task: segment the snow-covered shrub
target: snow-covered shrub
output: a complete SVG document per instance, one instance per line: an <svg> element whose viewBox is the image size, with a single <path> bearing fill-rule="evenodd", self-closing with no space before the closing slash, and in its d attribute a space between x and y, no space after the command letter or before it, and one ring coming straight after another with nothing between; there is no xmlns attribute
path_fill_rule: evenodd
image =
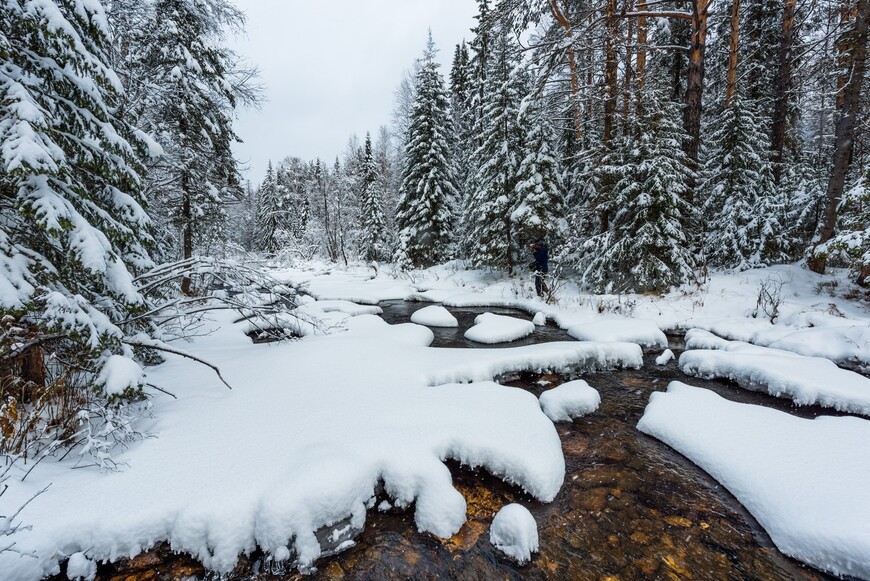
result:
<svg viewBox="0 0 870 581"><path fill-rule="evenodd" d="M758 283L758 295L755 309L752 313L752 317L756 318L759 314L763 314L768 318L771 323L775 323L779 315L779 311L783 301L783 288L786 282L781 278L777 276L769 276Z"/></svg>

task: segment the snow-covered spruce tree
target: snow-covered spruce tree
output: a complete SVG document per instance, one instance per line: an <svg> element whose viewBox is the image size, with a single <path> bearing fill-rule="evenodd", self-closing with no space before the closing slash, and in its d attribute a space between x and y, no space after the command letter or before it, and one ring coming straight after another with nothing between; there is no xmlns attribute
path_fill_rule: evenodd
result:
<svg viewBox="0 0 870 581"><path fill-rule="evenodd" d="M368 261L379 260L385 253L385 246L386 226L382 204L382 197L381 182L378 178L378 168L373 154L371 138L367 132L365 143L363 168L360 187L361 191L359 204L360 208L360 254L363 259Z"/></svg>
<svg viewBox="0 0 870 581"><path fill-rule="evenodd" d="M699 189L706 227L703 243L707 260L711 266L744 269L758 266L765 261L764 255L770 252L765 243L773 243L769 236L762 238L763 225L768 218L767 213L777 211L770 207L775 194L771 163L768 158L767 145L768 140L750 103L738 96L730 107L724 109L713 121L709 141L712 145L702 172L703 180Z"/></svg>
<svg viewBox="0 0 870 581"><path fill-rule="evenodd" d="M450 154L452 124L448 110L449 106L442 75L438 71L439 64L435 62L436 49L430 33L420 70L417 76L417 89L406 140L406 155L400 199L397 206L396 223L399 247L397 257L415 266L429 266L445 260L450 256L453 228L452 207L457 194Z"/></svg>
<svg viewBox="0 0 870 581"><path fill-rule="evenodd" d="M39 387L47 380L41 354L49 347L64 352L53 371L62 374L69 370L61 361L91 372L85 381L100 383L101 369L128 370L127 381L105 386L112 394L139 388L142 377L123 342L126 333L136 331L123 325L124 321L147 307L134 282L134 274L152 265L148 250L153 241L140 192L139 161L146 157L139 133L115 113L121 84L108 65L108 31L106 18L99 3L86 1L5 2L0 10L0 254L0 313L14 317L16 329L29 329L30 341L0 345L0 361L4 367L18 364L22 357L32 373L22 378ZM68 381L69 390L79 386Z"/></svg>
<svg viewBox="0 0 870 581"><path fill-rule="evenodd" d="M277 253L281 246L281 230L285 220L285 209L281 193L271 161L269 161L266 175L258 191L257 202L257 225L255 233L256 249L271 254Z"/></svg>
<svg viewBox="0 0 870 581"><path fill-rule="evenodd" d="M152 76L152 110L147 117L146 128L154 134L167 153L151 171L154 195L168 222L173 224L180 233L179 257L190 258L197 247L202 251L225 231L225 205L230 200L240 197L240 180L236 163L231 150L231 143L237 139L232 129L232 114L237 100L231 76L234 55L224 47L225 29L243 26L244 15L225 0L156 0L153 10L153 33L143 59ZM185 293L191 292L190 279L184 279L182 286Z"/></svg>
<svg viewBox="0 0 870 581"><path fill-rule="evenodd" d="M470 183L471 191L464 218L470 258L474 264L513 269L514 232L511 217L519 202L515 189L520 163L525 156L523 146L525 137L520 132L517 121L526 87L524 82L525 72L522 66L518 49L510 43L506 24L498 22L491 36L490 66L487 72L482 117L478 125L483 142L473 155L472 164L476 172Z"/></svg>
<svg viewBox="0 0 870 581"><path fill-rule="evenodd" d="M638 131L626 136L605 159L606 169L613 177L609 226L606 231L589 239L584 246L584 256L581 262L583 283L587 286L602 292L662 292L673 286L695 280L696 265L686 227L693 208L686 202L687 184L692 171L689 160L680 147L683 133L679 119L679 107L658 91L648 88L638 121Z"/></svg>
<svg viewBox="0 0 870 581"><path fill-rule="evenodd" d="M520 164L517 174L515 193L518 204L510 216L516 239L523 243L528 240L546 239L551 245L559 239L565 217L561 179L557 157L550 144L551 133L549 125L539 109L535 97L528 97L521 110L519 121L520 132L525 135L525 155Z"/></svg>
<svg viewBox="0 0 870 581"><path fill-rule="evenodd" d="M457 181L459 191L455 250L460 258L470 258L474 243L471 234L473 227L467 210L470 206L475 192L479 189L475 182L480 163L474 159L474 152L482 145L485 132L485 122L483 113L486 96L486 81L490 60L491 12L489 8L489 0L477 0L478 12L475 18L479 23L471 29L473 36L468 46L470 50L468 62L465 67L468 76L466 94L466 102L461 106L464 111L466 132L456 134L456 150L464 152L465 158L458 161L457 175L464 181Z"/></svg>
<svg viewBox="0 0 870 581"><path fill-rule="evenodd" d="M467 186L470 169L470 156L473 150L471 145L473 140L471 133L473 126L469 108L472 75L469 52L465 41L456 46L450 76L450 105L454 137L452 155L455 161L456 181L460 192L464 192Z"/></svg>
<svg viewBox="0 0 870 581"><path fill-rule="evenodd" d="M854 185L846 191L838 209L839 216L836 235L825 244L819 246L817 252L822 252L828 255L829 264L846 266L857 272L856 282L865 287L870 286L870 171L867 171Z"/></svg>
<svg viewBox="0 0 870 581"><path fill-rule="evenodd" d="M280 171L276 173L276 179L280 187L284 190L286 197L285 206L286 210L284 228L287 232L289 242L299 242L305 234L310 216L310 203L306 189L306 182L308 178L308 167L300 158L285 158L280 167Z"/></svg>

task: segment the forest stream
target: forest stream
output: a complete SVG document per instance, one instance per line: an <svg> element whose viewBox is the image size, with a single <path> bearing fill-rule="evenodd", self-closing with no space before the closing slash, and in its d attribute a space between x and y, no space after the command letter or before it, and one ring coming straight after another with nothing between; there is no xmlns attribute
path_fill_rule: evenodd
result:
<svg viewBox="0 0 870 581"><path fill-rule="evenodd" d="M679 380L712 390L731 400L774 408L802 417L841 414L817 407L795 407L788 401L741 389L732 383L686 378L673 360L663 367L655 364L653 351L646 353L643 369L581 374L600 393L602 402L598 411L569 423L556 423L566 461L566 481L553 503L542 503L485 472L467 469L454 462L449 463L456 487L467 499L468 520L456 536L446 540L416 531L412 507L405 510L369 511L365 529L354 538L355 546L317 562L317 570L309 575L271 570L260 553L243 559L233 574L222 578L235 580L432 579L522 579L623 580L641 579L684 580L809 580L834 579L781 554L757 522L728 491L682 455L635 429L652 392L665 390L670 381ZM502 505L518 501L529 509L538 523L541 550L522 568L495 550L487 538L492 518ZM98 579L115 581L212 578L188 556L174 555L165 544L135 558L99 567ZM433 348L450 347L494 348L573 339L551 323L521 341L488 347L465 340L463 333L483 311L531 319L525 312L500 308L450 308L461 324L458 329L435 329ZM500 378L500 383L529 390L536 395L573 377L524 373ZM412 313L426 304L401 301L381 302L384 320L392 324L408 322ZM683 339L670 336L671 348L679 356Z"/></svg>

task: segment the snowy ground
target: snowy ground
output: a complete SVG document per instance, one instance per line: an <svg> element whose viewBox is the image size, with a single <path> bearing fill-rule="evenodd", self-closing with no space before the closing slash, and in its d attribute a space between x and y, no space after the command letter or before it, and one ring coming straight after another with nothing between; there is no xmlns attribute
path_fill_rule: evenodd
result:
<svg viewBox="0 0 870 581"><path fill-rule="evenodd" d="M214 333L178 346L217 364L234 390L227 390L208 369L177 357L148 370L148 381L177 394L178 400L157 396L153 414L140 428L154 436L115 454L124 465L116 473L69 469L69 463L42 462L23 483L13 479L0 509L17 506L50 482L52 486L21 514L32 529L16 534L17 549L36 556L0 555L0 578L35 579L57 571L58 561L73 555L77 569L88 570L87 559L109 559L134 554L164 539L221 572L231 568L239 555L260 546L278 559L298 560L304 569L324 551L313 534L322 527L353 525L334 539L337 547L363 524L376 487L382 482L394 505L405 506L416 500L414 517L419 528L444 537L455 533L465 520L465 500L452 486L445 459L483 467L546 501L556 496L564 477L564 461L555 429L532 394L491 382L501 374L525 369L606 368L642 365L641 345L660 351L667 345L664 332L696 328L806 356L827 358L856 367L870 366L870 314L862 304L826 294L827 289L850 290L843 276L824 279L793 266L717 276L704 288L678 290L666 296L592 297L564 284L554 305L534 299L531 277L515 279L448 266L402 276L366 268L339 270L320 265L276 270L277 278L311 295L295 320L304 339L295 342L253 345L244 323L232 324L233 314L214 316ZM431 349L432 331L418 324L387 326L377 315L376 303L387 298L439 302L446 306L508 306L543 315L585 340L489 350ZM759 519L784 551L832 571L870 576L852 552L865 548L866 526L846 518L841 527L859 544L825 544L823 561L808 548L821 537L807 536L799 521ZM774 279L785 281L775 325L755 311L759 284ZM683 419L673 413L660 416L655 428L663 440L680 450L678 439L665 434ZM822 387L841 371L822 359L813 380ZM695 461L728 486L731 464L713 471L699 457ZM710 412L705 402L688 402L682 411L703 418ZM823 464L835 480L855 477L837 462ZM804 423L787 424L796 441L816 433ZM719 349L733 367L745 369L740 352ZM765 485L752 480L748 497L767 498L755 488ZM722 432L711 432L711 447L722 438ZM867 420L851 418L855 426L870 425ZM823 503L822 488L810 500ZM842 454L862 454L864 449L847 449ZM775 447L766 450L771 458L781 452ZM741 407L728 412L742 419Z"/></svg>

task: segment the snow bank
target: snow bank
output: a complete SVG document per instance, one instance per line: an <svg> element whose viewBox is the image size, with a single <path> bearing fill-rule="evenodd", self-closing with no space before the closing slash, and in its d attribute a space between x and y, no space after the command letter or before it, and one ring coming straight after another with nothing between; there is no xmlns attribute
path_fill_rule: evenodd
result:
<svg viewBox="0 0 870 581"><path fill-rule="evenodd" d="M480 343L491 344L514 341L534 333L535 326L533 322L502 315L498 315L490 313L483 313L475 318L475 325L467 330L464 335L468 339Z"/></svg>
<svg viewBox="0 0 870 581"><path fill-rule="evenodd" d="M383 311L380 307L372 305L363 305L345 300L318 300L313 303L309 303L312 307L324 312L338 312L346 314L350 316L357 316L366 314L375 315L380 315Z"/></svg>
<svg viewBox="0 0 870 581"><path fill-rule="evenodd" d="M687 335L687 346L691 349L683 353L679 360L679 365L684 374L705 378L727 378L747 389L766 392L777 397L789 397L799 405L819 405L843 411L870 416L870 379L853 372L841 369L829 360L823 358L802 356L791 352L721 339L703 330L692 330Z"/></svg>
<svg viewBox="0 0 870 581"><path fill-rule="evenodd" d="M521 565L531 561L531 553L539 551L539 536L536 522L528 509L518 504L508 504L498 511L493 520L490 531L490 541L494 547L506 555L518 561Z"/></svg>
<svg viewBox="0 0 870 581"><path fill-rule="evenodd" d="M487 381L511 373L523 371L546 372L592 371L625 368L639 369L643 364L643 354L640 347L633 343L599 343L566 341L545 343L519 347L483 350L463 349L433 349L428 360L432 362L424 378L428 384L433 385L456 382Z"/></svg>
<svg viewBox="0 0 870 581"><path fill-rule="evenodd" d="M770 535L779 551L831 573L870 579L870 455L866 452L870 438L870 421L853 417L820 417L814 420L800 419L785 413L757 406L731 402L710 391L673 382L666 393L654 393L638 426L640 430L664 442L693 461L726 487L753 515Z"/></svg>
<svg viewBox="0 0 870 581"><path fill-rule="evenodd" d="M499 373L544 367L641 364L638 346L571 342L499 350L431 349L432 330L415 324L388 325L377 316L365 315L349 318L346 333L310 336L295 342L255 345L242 333L246 323L232 324L237 313L218 312L211 332L184 345L185 351L218 364L232 391L222 385L209 368L170 354L164 364L148 369L148 381L172 391L179 399L156 396L152 419L140 427L156 435L114 452L122 468L115 472L70 469L66 463L43 462L21 483L24 466L15 466L1 508L18 507L49 482L51 487L26 507L20 518L33 527L15 534L16 549L37 555L27 559L11 553L0 554L0 577L27 581L58 573L58 562L82 551L93 561L134 555L165 540L177 551L189 552L215 571L231 571L240 555L259 546L275 557L306 568L324 551L313 532L349 521L354 530L364 527L367 508L381 482L395 507L414 505L417 528L446 538L458 531L465 519L465 499L453 488L446 458L488 470L545 502L553 499L563 483L565 467L559 437L533 394L487 381Z"/></svg>
<svg viewBox="0 0 870 581"><path fill-rule="evenodd" d="M458 321L447 309L439 305L431 305L416 311L410 316L413 323L434 327L458 327Z"/></svg>
<svg viewBox="0 0 870 581"><path fill-rule="evenodd" d="M843 365L852 364L870 366L870 326L865 322L858 324L842 317L824 316L817 313L785 318L794 325L782 324L772 325L764 321L731 319L695 324L699 327L726 338L789 351L808 356L823 357Z"/></svg>
<svg viewBox="0 0 870 581"><path fill-rule="evenodd" d="M566 421L571 421L575 418L591 413L598 409L601 400L598 392L582 379L566 383L544 392L539 399L542 410L553 422Z"/></svg>
<svg viewBox="0 0 870 581"><path fill-rule="evenodd" d="M493 307L514 308L528 312L530 314L535 314L542 308L542 304L536 301L509 296L505 296L491 293L470 292L460 292L462 291L443 298L442 302L445 306L461 308L474 307Z"/></svg>
<svg viewBox="0 0 870 581"><path fill-rule="evenodd" d="M567 330L568 334L579 340L597 341L602 342L609 341L632 342L645 347L667 348L667 337L655 323L649 320L627 318L623 319L609 318L569 326Z"/></svg>
<svg viewBox="0 0 870 581"><path fill-rule="evenodd" d="M417 291L410 284L387 277L381 276L373 278L371 270L361 273L337 272L324 276L314 277L300 285L300 290L314 297L320 301L331 300L342 300L367 305L375 305L381 301L387 300L406 299Z"/></svg>

